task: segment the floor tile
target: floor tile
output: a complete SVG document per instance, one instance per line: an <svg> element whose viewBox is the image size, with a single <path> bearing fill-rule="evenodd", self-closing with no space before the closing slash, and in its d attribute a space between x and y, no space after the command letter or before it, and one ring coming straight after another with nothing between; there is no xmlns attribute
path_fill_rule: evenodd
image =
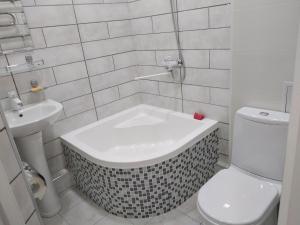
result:
<svg viewBox="0 0 300 225"><path fill-rule="evenodd" d="M134 225L148 225L152 219L153 218L148 218L146 219L130 219L131 223Z"/></svg>
<svg viewBox="0 0 300 225"><path fill-rule="evenodd" d="M196 221L192 219L183 213L178 210L174 210L169 213L163 215L152 219L149 224L150 225L199 225L199 222Z"/></svg>
<svg viewBox="0 0 300 225"><path fill-rule="evenodd" d="M44 225L68 225L63 219L60 215L56 215L56 216L49 218L43 218Z"/></svg>
<svg viewBox="0 0 300 225"><path fill-rule="evenodd" d="M82 202L72 208L68 211L63 214L62 217L71 225L93 225L105 216L107 215L107 212L93 204L87 201L82 201Z"/></svg>
<svg viewBox="0 0 300 225"><path fill-rule="evenodd" d="M95 225L133 225L130 221L130 220L119 217L113 216L114 215L109 215L105 217L96 223Z"/></svg>
<svg viewBox="0 0 300 225"><path fill-rule="evenodd" d="M196 209L197 207L197 203L198 193L195 194L189 199L180 206L178 207L178 211L179 210L184 213L187 213Z"/></svg>
<svg viewBox="0 0 300 225"><path fill-rule="evenodd" d="M77 205L83 201L85 201L80 193L74 188L72 188L65 191L60 194L60 199L62 204L62 208L60 212L58 212L62 215L68 211L72 208Z"/></svg>
<svg viewBox="0 0 300 225"><path fill-rule="evenodd" d="M191 211L186 214L188 216L194 220L201 223L202 221L202 220L198 211L198 209L195 209Z"/></svg>

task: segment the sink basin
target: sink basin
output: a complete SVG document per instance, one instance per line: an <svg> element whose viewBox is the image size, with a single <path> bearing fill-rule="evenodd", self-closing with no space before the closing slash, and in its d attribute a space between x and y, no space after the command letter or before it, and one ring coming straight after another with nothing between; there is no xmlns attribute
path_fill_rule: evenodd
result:
<svg viewBox="0 0 300 225"><path fill-rule="evenodd" d="M51 100L46 100L39 103L27 105L23 107L22 114L24 116L20 117L16 111L6 111L5 113L6 119L7 117L8 124L14 137L22 137L42 131L43 129L52 124L56 121L62 112L63 106L59 103L55 101Z"/></svg>
<svg viewBox="0 0 300 225"><path fill-rule="evenodd" d="M42 175L46 181L47 185L47 190L44 196L41 200L37 200L37 204L39 207L41 215L45 217L51 217L57 214L61 208L61 204L55 189L46 159L45 150L43 145L42 130L56 121L59 117L63 109L63 105L52 100L46 100L39 103L27 105L21 110L17 112L15 111L6 111L5 114L7 121L13 135L22 160L26 162L38 171L38 173Z"/></svg>

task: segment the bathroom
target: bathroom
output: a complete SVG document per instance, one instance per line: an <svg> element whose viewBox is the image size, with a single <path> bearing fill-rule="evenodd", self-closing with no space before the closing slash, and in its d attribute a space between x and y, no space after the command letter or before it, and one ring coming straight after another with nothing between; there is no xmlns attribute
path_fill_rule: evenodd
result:
<svg viewBox="0 0 300 225"><path fill-rule="evenodd" d="M300 4L298 0L8 0L0 0L0 96L1 110L0 131L0 225L134 225L218 225L227 224L300 225L299 179L296 175L300 170L298 161L299 153L300 86L299 65L300 55L299 39Z"/></svg>

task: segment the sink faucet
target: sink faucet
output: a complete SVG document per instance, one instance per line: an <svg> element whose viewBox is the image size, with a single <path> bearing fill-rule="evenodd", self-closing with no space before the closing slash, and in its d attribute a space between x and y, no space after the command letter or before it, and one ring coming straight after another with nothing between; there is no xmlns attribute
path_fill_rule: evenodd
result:
<svg viewBox="0 0 300 225"><path fill-rule="evenodd" d="M14 111L16 111L21 118L23 115L22 108L23 110L23 103L17 95L15 91L10 91L9 93L8 91L8 96L10 100L11 109Z"/></svg>

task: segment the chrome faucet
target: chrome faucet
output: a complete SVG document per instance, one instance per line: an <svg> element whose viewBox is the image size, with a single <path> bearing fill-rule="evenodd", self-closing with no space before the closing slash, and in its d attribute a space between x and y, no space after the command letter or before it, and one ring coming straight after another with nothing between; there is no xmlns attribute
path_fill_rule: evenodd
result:
<svg viewBox="0 0 300 225"><path fill-rule="evenodd" d="M10 105L12 110L17 112L20 117L24 116L23 115L23 103L17 95L15 91L10 91L9 93L8 91L8 96L10 100Z"/></svg>

